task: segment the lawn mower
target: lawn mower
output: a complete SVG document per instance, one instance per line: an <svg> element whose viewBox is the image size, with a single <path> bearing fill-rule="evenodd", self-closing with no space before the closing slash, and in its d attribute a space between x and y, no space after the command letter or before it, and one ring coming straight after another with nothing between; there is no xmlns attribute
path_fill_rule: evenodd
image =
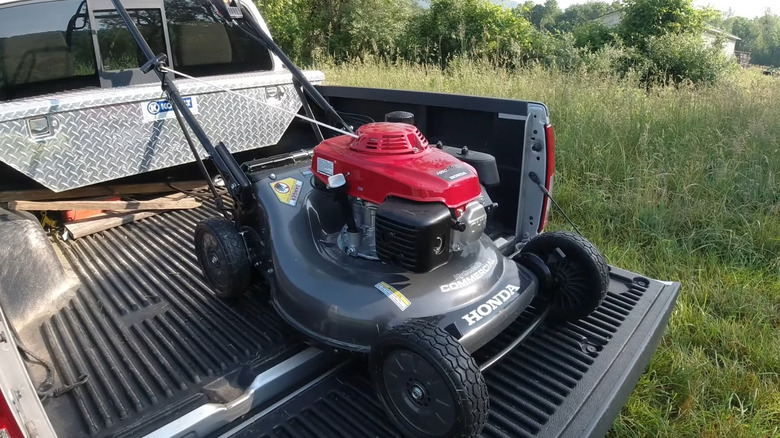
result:
<svg viewBox="0 0 780 438"><path fill-rule="evenodd" d="M506 256L486 233L490 214L496 207L485 188L500 183L495 158L487 154L431 144L414 124L413 113L389 112L384 122L366 123L354 131L264 31L256 19L235 0L214 0L204 3L209 10L274 53L290 71L305 114L292 114L310 122L320 143L312 149L238 164L222 142L214 146L175 87L174 75L188 76L169 68L165 54L154 54L119 0L111 0L148 61L140 69L157 74L186 139L224 217L207 218L197 225L193 241L204 276L217 295L226 299L245 292L254 282L266 282L270 301L281 318L316 345L367 355L369 376L388 415L404 435L418 437L473 437L479 434L489 414L489 398L482 372L514 347L543 320L574 320L585 316L598 307L608 291L608 266L599 251L581 235L564 232L541 233ZM507 328L538 296L539 315L525 332L495 357L478 365L472 354ZM198 153L188 127L211 158L233 202L224 203ZM314 119L313 101L339 128ZM321 127L340 135L324 136Z"/></svg>

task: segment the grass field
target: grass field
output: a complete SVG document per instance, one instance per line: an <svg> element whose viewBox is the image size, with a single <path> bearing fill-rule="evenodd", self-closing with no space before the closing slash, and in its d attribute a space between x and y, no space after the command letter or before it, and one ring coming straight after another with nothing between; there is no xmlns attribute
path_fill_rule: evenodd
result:
<svg viewBox="0 0 780 438"><path fill-rule="evenodd" d="M536 100L549 105L557 136L557 167L555 195L581 229L606 255L610 263L660 279L680 281L683 288L665 337L612 430L614 436L677 436L759 437L780 436L780 80L745 71L718 85L705 88L661 89L647 92L629 80L532 69L510 73L466 61L444 72L437 69L405 65L390 67L375 63L325 67L329 84L411 89ZM564 227L561 216L556 215L552 227Z"/></svg>

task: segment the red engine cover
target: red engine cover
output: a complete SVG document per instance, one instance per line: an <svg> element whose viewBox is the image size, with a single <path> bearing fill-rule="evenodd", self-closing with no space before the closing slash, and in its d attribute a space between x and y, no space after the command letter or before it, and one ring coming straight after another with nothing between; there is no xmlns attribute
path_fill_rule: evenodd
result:
<svg viewBox="0 0 780 438"><path fill-rule="evenodd" d="M317 178L327 184L328 176L341 173L346 177L350 195L381 205L388 195L421 202L442 202L450 208L459 208L479 197L481 189L476 171L469 165L434 147L429 147L428 142L416 127L410 124L381 122L364 125L357 130L358 139L345 135L325 140L315 147L312 169Z"/></svg>

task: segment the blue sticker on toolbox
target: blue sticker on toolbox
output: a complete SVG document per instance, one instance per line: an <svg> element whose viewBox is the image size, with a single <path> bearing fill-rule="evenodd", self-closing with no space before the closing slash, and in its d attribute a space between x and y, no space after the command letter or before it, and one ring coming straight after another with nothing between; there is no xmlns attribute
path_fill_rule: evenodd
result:
<svg viewBox="0 0 780 438"><path fill-rule="evenodd" d="M140 103L144 121L151 121L175 118L175 114L172 103L166 99L143 102ZM198 114L198 109L197 102L195 97L184 97L183 100L193 114Z"/></svg>

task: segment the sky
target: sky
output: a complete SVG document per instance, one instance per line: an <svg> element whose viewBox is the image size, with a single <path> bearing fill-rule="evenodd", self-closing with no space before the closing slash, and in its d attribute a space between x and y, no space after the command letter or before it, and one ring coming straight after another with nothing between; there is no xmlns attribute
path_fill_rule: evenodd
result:
<svg viewBox="0 0 780 438"><path fill-rule="evenodd" d="M693 0L694 5L699 6L710 6L725 12L731 7L735 15L750 18L757 16L763 15L766 8L771 8L774 13L780 13L780 3L776 0ZM564 9L572 4L587 2L584 0L558 0L559 8ZM536 0L537 3L543 3L543 0Z"/></svg>
<svg viewBox="0 0 780 438"><path fill-rule="evenodd" d="M771 8L773 13L780 13L780 4L775 0L694 0L695 6L710 6L714 8L725 12L731 8L735 15L749 18L753 18L757 16L762 16L767 8Z"/></svg>

